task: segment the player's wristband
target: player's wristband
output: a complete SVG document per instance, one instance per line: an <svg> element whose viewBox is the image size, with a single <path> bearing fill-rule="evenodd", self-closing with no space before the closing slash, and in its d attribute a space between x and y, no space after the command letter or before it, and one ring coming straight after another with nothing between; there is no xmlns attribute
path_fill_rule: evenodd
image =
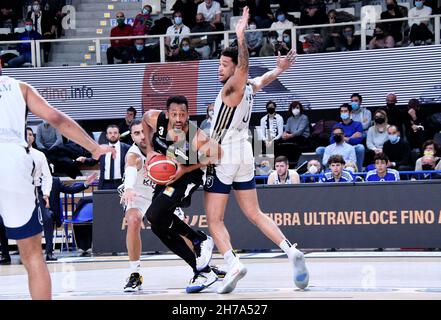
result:
<svg viewBox="0 0 441 320"><path fill-rule="evenodd" d="M138 170L135 168L137 167L129 166L125 169L124 180L124 186L126 190L130 188L132 188L133 189L136 182L137 174Z"/></svg>

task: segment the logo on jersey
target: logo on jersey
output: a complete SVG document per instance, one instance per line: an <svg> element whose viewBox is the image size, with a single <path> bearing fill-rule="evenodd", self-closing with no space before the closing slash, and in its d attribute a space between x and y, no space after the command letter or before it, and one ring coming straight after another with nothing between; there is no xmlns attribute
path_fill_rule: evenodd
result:
<svg viewBox="0 0 441 320"><path fill-rule="evenodd" d="M172 197L173 193L174 195L175 189L173 187L169 186L167 186L163 192L163 194L169 196L167 197Z"/></svg>

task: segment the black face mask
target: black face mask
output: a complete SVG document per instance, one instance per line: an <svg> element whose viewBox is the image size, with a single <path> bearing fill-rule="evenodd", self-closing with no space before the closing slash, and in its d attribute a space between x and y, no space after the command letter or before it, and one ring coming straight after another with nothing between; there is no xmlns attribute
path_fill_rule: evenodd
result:
<svg viewBox="0 0 441 320"><path fill-rule="evenodd" d="M339 134L338 135L334 135L334 141L337 143L341 143L343 140L343 136Z"/></svg>
<svg viewBox="0 0 441 320"><path fill-rule="evenodd" d="M392 108L395 107L396 104L394 103L389 103L387 102L386 104L388 108Z"/></svg>
<svg viewBox="0 0 441 320"><path fill-rule="evenodd" d="M387 10L391 11L392 10L396 7L395 6L394 4L387 4L386 6Z"/></svg>
<svg viewBox="0 0 441 320"><path fill-rule="evenodd" d="M384 34L382 33L375 33L374 36L378 39L383 39L384 38Z"/></svg>
<svg viewBox="0 0 441 320"><path fill-rule="evenodd" d="M375 123L380 124L386 123L385 122L385 118L381 117L377 117L374 119Z"/></svg>
<svg viewBox="0 0 441 320"><path fill-rule="evenodd" d="M269 114L274 114L275 112L275 108L267 108L268 115Z"/></svg>
<svg viewBox="0 0 441 320"><path fill-rule="evenodd" d="M433 170L433 167L431 165L427 164L423 165L422 164L422 168L424 171L428 171Z"/></svg>

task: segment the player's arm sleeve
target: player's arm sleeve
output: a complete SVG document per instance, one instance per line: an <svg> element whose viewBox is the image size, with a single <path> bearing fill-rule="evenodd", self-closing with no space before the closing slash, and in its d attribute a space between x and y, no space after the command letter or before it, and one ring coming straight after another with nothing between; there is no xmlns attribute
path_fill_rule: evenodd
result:
<svg viewBox="0 0 441 320"><path fill-rule="evenodd" d="M43 195L48 196L49 196L52 188L52 181L53 181L51 173L49 167L48 163L45 157L43 157L42 160L42 189Z"/></svg>

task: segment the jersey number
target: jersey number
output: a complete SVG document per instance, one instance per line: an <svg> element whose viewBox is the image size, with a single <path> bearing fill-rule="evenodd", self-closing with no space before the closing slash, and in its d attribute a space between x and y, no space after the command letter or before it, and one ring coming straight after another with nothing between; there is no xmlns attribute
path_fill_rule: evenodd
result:
<svg viewBox="0 0 441 320"><path fill-rule="evenodd" d="M160 127L158 131L159 135L162 136L164 132L164 127Z"/></svg>

